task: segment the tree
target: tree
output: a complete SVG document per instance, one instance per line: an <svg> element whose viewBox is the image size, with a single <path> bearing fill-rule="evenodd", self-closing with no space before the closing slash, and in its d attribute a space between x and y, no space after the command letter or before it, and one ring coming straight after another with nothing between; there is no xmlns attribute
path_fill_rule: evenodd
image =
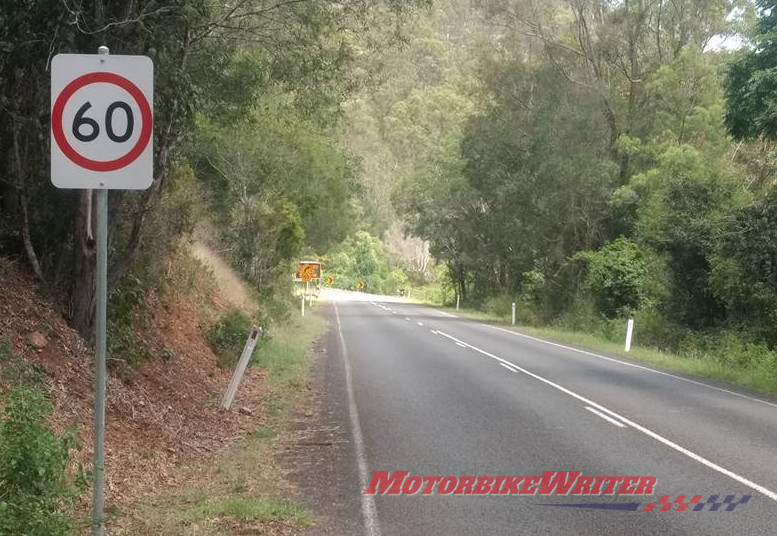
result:
<svg viewBox="0 0 777 536"><path fill-rule="evenodd" d="M176 168L195 128L197 114L228 123L241 120L249 112L258 93L281 94L300 116L320 127L335 123L340 103L349 86L345 73L354 52L350 45L352 33L365 31L377 11L396 30L401 17L417 3L392 0L301 1L245 0L230 3L178 0L164 3L89 1L67 2L52 1L7 3L0 12L0 240L1 254L23 254L41 282L66 300L73 325L86 336L91 336L94 305L95 253L94 249L92 197L89 192L56 191L46 183L48 162L40 153L47 144L49 125L49 60L57 52L94 53L99 45L108 45L112 53L149 55L155 63L155 125L154 182L146 192L111 192L109 231L110 252L109 287L114 290L137 260L154 211L158 210ZM323 206L313 202L302 208L302 219L309 218L307 208L337 212L348 196L340 195L336 205ZM312 156L313 161L299 163L301 167L326 165L326 155ZM322 233L338 233L342 230L322 227Z"/></svg>
<svg viewBox="0 0 777 536"><path fill-rule="evenodd" d="M634 243L622 237L607 244L595 252L580 254L578 257L588 262L588 285L594 297L598 310L605 315L612 318L624 312L630 312L639 308L647 297L646 291L648 272L644 252Z"/></svg>
<svg viewBox="0 0 777 536"><path fill-rule="evenodd" d="M777 3L769 0L756 0L759 15L757 33L754 39L754 48L745 50L733 61L728 65L725 84L725 90L727 106L725 117L726 125L733 136L738 139L763 138L769 140L777 140Z"/></svg>
<svg viewBox="0 0 777 536"><path fill-rule="evenodd" d="M683 325L698 328L712 325L724 319L726 314L725 306L716 295L711 284L712 260L724 222L729 214L748 202L748 193L732 174L709 161L697 150L688 146L670 148L660 157L658 167L634 178L629 186L620 190L615 199L631 201L636 218L634 233L639 243L652 250L662 258L668 267L670 295L668 301L661 305L665 314L671 319Z"/></svg>

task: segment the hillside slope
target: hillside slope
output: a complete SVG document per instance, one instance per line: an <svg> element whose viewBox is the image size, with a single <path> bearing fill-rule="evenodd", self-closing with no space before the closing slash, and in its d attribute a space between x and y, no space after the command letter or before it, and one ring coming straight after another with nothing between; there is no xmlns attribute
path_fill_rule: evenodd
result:
<svg viewBox="0 0 777 536"><path fill-rule="evenodd" d="M141 359L131 371L122 369L121 378L112 373L108 384L106 486L107 509L126 519L136 515L129 506L143 494L176 485L175 468L183 464L203 463L226 447L262 426L263 398L267 393L265 374L257 367L250 371L237 394L234 407L247 409L243 412L222 413L218 406L222 392L229 380L230 372L217 368L215 357L205 338L209 322L219 317L230 305L217 285L208 282L207 271L199 268L201 280L197 293L165 295L147 294L148 326L136 335L150 351L150 357ZM0 259L0 337L11 342L14 352L23 362L41 369L53 408L52 426L59 432L74 426L83 448L75 454L75 461L90 467L93 449L93 353L83 339L67 325L59 311L39 293L30 274L14 263ZM85 490L80 506L83 515L89 510L89 490Z"/></svg>

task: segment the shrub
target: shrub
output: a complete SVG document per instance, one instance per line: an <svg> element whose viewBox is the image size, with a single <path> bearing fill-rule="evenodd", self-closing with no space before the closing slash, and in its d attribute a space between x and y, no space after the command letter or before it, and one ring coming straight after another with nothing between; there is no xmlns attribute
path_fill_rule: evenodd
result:
<svg viewBox="0 0 777 536"><path fill-rule="evenodd" d="M73 443L72 435L57 437L46 423L50 409L41 390L22 386L12 390L0 421L0 535L54 536L68 534L72 531L73 522L65 513L75 488L66 475L66 470L70 457L69 453Z"/></svg>
<svg viewBox="0 0 777 536"><path fill-rule="evenodd" d="M231 309L208 332L208 339L218 359L219 367L228 369L234 367L240 356L252 327L256 325L264 330L262 342L268 341L267 333L268 318L258 313L253 319L239 309ZM254 356L258 355L255 350Z"/></svg>
<svg viewBox="0 0 777 536"><path fill-rule="evenodd" d="M608 317L612 318L637 309L645 299L645 291L648 275L647 266L642 252L637 245L625 238L620 238L602 247L599 251L585 253L579 256L589 262L588 286L593 294L597 309Z"/></svg>
<svg viewBox="0 0 777 536"><path fill-rule="evenodd" d="M500 317L511 317L511 309L513 300L508 294L501 294L486 299L484 302L482 307L485 312L492 315Z"/></svg>

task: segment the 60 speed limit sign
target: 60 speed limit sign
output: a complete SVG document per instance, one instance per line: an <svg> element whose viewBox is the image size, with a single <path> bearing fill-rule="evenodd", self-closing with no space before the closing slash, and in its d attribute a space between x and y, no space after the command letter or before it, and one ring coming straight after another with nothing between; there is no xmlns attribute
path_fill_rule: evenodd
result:
<svg viewBox="0 0 777 536"><path fill-rule="evenodd" d="M51 96L51 180L56 187L78 189L111 189L134 190L149 188L153 179L153 64L147 56L58 54L52 61Z"/></svg>

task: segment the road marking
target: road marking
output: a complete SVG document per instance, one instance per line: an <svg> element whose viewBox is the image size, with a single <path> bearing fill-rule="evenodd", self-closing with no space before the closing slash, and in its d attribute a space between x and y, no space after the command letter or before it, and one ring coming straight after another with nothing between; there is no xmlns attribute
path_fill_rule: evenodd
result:
<svg viewBox="0 0 777 536"><path fill-rule="evenodd" d="M406 316L405 320L410 322L412 321L411 318L407 317Z"/></svg>
<svg viewBox="0 0 777 536"><path fill-rule="evenodd" d="M591 352L545 340L495 326L484 324L480 324L486 327L505 332L516 336L579 353L627 366L647 371L718 391L764 404L777 408L777 404L726 389L717 387L703 382L696 381L669 373L632 363L608 357Z"/></svg>
<svg viewBox="0 0 777 536"><path fill-rule="evenodd" d="M622 423L590 407L586 406L585 405L585 409L605 420L621 428L625 428L625 424Z"/></svg>
<svg viewBox="0 0 777 536"><path fill-rule="evenodd" d="M461 347L466 348L466 345L465 345L461 343L457 342L456 344Z"/></svg>
<svg viewBox="0 0 777 536"><path fill-rule="evenodd" d="M430 330L431 333L435 335L439 335L440 334L439 332L434 330Z"/></svg>
<svg viewBox="0 0 777 536"><path fill-rule="evenodd" d="M346 387L351 425L361 486L361 507L365 528L365 533L369 536L380 536L380 529L373 495L364 494L369 482L369 473L367 461L365 454L364 441L353 389L352 374L345 341L342 331L337 302L333 301L334 305L339 337L346 377Z"/></svg>
<svg viewBox="0 0 777 536"><path fill-rule="evenodd" d="M392 310L392 312L391 310L392 314L398 314L397 311Z"/></svg>
<svg viewBox="0 0 777 536"><path fill-rule="evenodd" d="M471 349L493 359L511 366L519 371L548 385L574 398L615 418L686 456L759 492L772 500L777 501L777 493L722 467L654 432L634 422L605 407L566 388L488 352L458 339L443 332L438 333L456 342L461 342Z"/></svg>
<svg viewBox="0 0 777 536"><path fill-rule="evenodd" d="M499 362L501 363L498 364L510 371L514 373L518 372L518 371L508 366L503 363Z"/></svg>
<svg viewBox="0 0 777 536"><path fill-rule="evenodd" d="M455 318L458 318L458 316L442 311L437 310L433 310L437 313L443 316Z"/></svg>
<svg viewBox="0 0 777 536"><path fill-rule="evenodd" d="M423 326L424 324L423 323L419 321L418 323L417 321L418 326L424 327Z"/></svg>

